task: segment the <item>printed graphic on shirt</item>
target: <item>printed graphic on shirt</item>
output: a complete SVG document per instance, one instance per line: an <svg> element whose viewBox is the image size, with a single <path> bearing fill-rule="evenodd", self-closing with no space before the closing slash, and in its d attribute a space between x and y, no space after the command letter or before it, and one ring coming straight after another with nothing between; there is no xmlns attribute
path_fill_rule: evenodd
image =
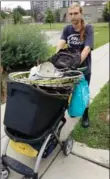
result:
<svg viewBox="0 0 110 179"><path fill-rule="evenodd" d="M80 34L72 34L68 36L67 41L67 42L69 46L76 45L81 45L80 40Z"/></svg>

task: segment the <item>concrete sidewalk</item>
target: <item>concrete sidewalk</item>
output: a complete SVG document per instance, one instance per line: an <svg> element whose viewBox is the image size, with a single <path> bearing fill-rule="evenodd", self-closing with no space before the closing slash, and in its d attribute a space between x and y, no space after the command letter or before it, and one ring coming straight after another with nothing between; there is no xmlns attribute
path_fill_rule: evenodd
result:
<svg viewBox="0 0 110 179"><path fill-rule="evenodd" d="M43 177L42 179L109 179L109 170L106 169L99 166L95 165L92 163L86 161L70 154L68 157L64 157L61 152Z"/></svg>
<svg viewBox="0 0 110 179"><path fill-rule="evenodd" d="M47 33L46 34L49 40L49 44L53 46L56 46L61 36L61 31L47 31L43 33Z"/></svg>
<svg viewBox="0 0 110 179"><path fill-rule="evenodd" d="M103 168L79 158L71 154L69 157L64 157L61 152L59 154L60 149L59 145L55 150L46 160L42 160L42 162L40 168L40 175L44 173L43 179L62 179L60 178L67 179L71 179L75 178L82 179L89 179L87 178L94 179L108 179L109 177L109 172L107 169ZM100 90L103 86L109 79L109 44L107 44L93 51L92 54L93 61L92 66L92 77L90 86L91 90L91 97L92 99L98 94ZM61 133L61 139L66 139L73 128L78 121L78 119L71 119L66 113L67 122ZM35 159L30 159L17 153L14 151L9 147L8 150L8 154L14 158L15 158L30 166L30 167L34 167ZM5 109L5 105L2 105L1 108L1 151L2 151L6 138L3 127L3 118ZM76 153L86 157L87 153L87 150L84 150L84 146L80 151L78 145L74 145L73 152L77 152ZM100 163L100 158L102 157L108 164L107 156L109 156L108 150L104 157L104 152L100 151L101 152L97 159ZM21 176L12 172L11 176L10 174L10 179L19 179ZM55 160L51 165L51 163L54 158ZM59 153L57 158L55 156ZM97 157L94 154L93 157ZM97 154L96 150L94 153ZM50 168L47 170L48 166ZM90 153L89 156L91 158ZM82 154L81 152L82 149Z"/></svg>
<svg viewBox="0 0 110 179"><path fill-rule="evenodd" d="M92 73L90 87L91 93L91 97L92 99L98 94L100 90L104 85L108 80L109 82L109 43L108 43L103 46L99 48L94 50L93 52L92 50Z"/></svg>

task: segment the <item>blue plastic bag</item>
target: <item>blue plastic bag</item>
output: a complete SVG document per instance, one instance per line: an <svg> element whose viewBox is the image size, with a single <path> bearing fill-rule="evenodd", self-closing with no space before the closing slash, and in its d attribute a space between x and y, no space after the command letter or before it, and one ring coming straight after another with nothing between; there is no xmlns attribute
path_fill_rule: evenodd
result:
<svg viewBox="0 0 110 179"><path fill-rule="evenodd" d="M90 97L90 93L88 83L85 79L84 75L83 75L79 83L80 84L77 84L72 93L72 95L68 109L68 113L70 116L81 117L83 114L85 110L89 103Z"/></svg>

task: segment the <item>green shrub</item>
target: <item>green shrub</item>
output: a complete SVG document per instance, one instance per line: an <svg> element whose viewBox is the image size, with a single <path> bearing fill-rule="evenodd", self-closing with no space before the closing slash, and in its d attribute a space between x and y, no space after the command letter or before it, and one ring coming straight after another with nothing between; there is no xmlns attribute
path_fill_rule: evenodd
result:
<svg viewBox="0 0 110 179"><path fill-rule="evenodd" d="M108 1L105 6L103 12L103 17L105 22L109 22L110 20L110 1Z"/></svg>
<svg viewBox="0 0 110 179"><path fill-rule="evenodd" d="M24 69L28 69L34 65L37 61L38 60L41 62L47 60L50 52L50 47L47 42L47 38L36 26L28 25L13 25L9 26L6 26L6 27L2 29L2 33L1 52L2 64L5 69L18 70Z"/></svg>
<svg viewBox="0 0 110 179"><path fill-rule="evenodd" d="M20 12L15 9L13 12L13 16L14 24L22 23L22 15L19 13Z"/></svg>

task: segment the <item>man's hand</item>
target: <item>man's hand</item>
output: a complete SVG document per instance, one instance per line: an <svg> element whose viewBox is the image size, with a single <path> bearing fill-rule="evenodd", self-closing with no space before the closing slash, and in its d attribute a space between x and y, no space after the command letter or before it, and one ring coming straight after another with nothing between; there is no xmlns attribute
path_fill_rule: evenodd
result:
<svg viewBox="0 0 110 179"><path fill-rule="evenodd" d="M61 39L58 43L56 50L56 54L59 50L64 49L66 42L66 41Z"/></svg>

